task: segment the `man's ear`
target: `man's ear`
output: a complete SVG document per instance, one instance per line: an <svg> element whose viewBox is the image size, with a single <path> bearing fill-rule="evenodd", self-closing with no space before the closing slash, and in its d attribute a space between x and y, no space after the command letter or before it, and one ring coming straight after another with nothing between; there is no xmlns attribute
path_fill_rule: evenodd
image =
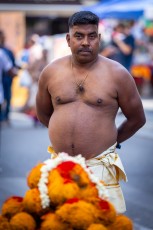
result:
<svg viewBox="0 0 153 230"><path fill-rule="evenodd" d="M101 41L101 34L99 34L99 41Z"/></svg>
<svg viewBox="0 0 153 230"><path fill-rule="evenodd" d="M68 34L70 33L66 34L66 38L68 46L70 47L70 34Z"/></svg>

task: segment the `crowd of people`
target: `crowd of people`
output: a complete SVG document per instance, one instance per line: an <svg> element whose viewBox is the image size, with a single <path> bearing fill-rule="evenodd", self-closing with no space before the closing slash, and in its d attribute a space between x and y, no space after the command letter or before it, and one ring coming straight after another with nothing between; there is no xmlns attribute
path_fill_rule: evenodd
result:
<svg viewBox="0 0 153 230"><path fill-rule="evenodd" d="M12 50L5 46L5 35L3 31L0 31L0 60L2 59L0 69L1 72L0 77L0 121L9 124L9 117L11 109L12 88L13 78L19 75L20 81L20 86L26 87L28 95L25 105L20 110L20 112L24 112L32 118L36 125L38 121L36 114L35 105L35 100L37 89L39 76L44 67L48 64L47 54L47 50L43 48L39 41L39 36L36 34L31 35L27 40L24 49L20 53L17 58L15 56Z"/></svg>

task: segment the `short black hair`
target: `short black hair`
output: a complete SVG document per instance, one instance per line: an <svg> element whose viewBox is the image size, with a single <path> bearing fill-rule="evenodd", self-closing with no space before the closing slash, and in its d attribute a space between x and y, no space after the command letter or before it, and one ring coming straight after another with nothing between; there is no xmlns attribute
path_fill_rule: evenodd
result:
<svg viewBox="0 0 153 230"><path fill-rule="evenodd" d="M74 13L69 19L68 22L69 29L70 28L76 25L85 25L90 24L97 25L98 28L99 20L98 16L90 11L81 11L79 12Z"/></svg>

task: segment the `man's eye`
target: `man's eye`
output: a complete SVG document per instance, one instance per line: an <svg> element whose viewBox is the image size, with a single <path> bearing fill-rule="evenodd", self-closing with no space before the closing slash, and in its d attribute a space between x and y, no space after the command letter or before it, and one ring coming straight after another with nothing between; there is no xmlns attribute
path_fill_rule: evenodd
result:
<svg viewBox="0 0 153 230"><path fill-rule="evenodd" d="M90 35L91 40L92 39L96 38L96 35Z"/></svg>
<svg viewBox="0 0 153 230"><path fill-rule="evenodd" d="M77 33L76 38L82 38L82 36L78 34Z"/></svg>

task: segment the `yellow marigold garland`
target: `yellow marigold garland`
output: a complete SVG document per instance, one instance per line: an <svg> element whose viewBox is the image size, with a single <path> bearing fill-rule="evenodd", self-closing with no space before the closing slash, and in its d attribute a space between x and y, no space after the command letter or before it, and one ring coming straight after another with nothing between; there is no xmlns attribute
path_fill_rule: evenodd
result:
<svg viewBox="0 0 153 230"><path fill-rule="evenodd" d="M45 164L42 163L40 163L36 165L30 172L27 178L27 183L29 187L29 188L33 189L31 188L37 188L38 184L39 181L41 176L41 172L40 170L43 165Z"/></svg>
<svg viewBox="0 0 153 230"><path fill-rule="evenodd" d="M11 230L11 227L9 222L8 219L0 215L0 230Z"/></svg>
<svg viewBox="0 0 153 230"><path fill-rule="evenodd" d="M95 210L96 212L94 205L90 204L92 203L87 203L86 201L78 200L77 198L68 201L56 211L56 214L61 218L63 222L67 222L71 226L76 229L87 229L91 224L95 222Z"/></svg>
<svg viewBox="0 0 153 230"><path fill-rule="evenodd" d="M131 220L127 217L123 215L118 215L116 218L116 220L112 225L108 226L108 230L124 230L122 229L127 230L133 230L133 224Z"/></svg>
<svg viewBox="0 0 153 230"><path fill-rule="evenodd" d="M21 212L23 209L23 198L21 197L15 196L13 196L9 198L3 203L2 208L2 215L8 218L9 219L14 215L17 213Z"/></svg>
<svg viewBox="0 0 153 230"><path fill-rule="evenodd" d="M116 212L115 207L109 202L105 200L99 198L95 204L95 206L97 211L95 212L96 218L96 223L100 223L106 226L107 226L113 223L116 219L116 214L117 216Z"/></svg>
<svg viewBox="0 0 153 230"><path fill-rule="evenodd" d="M58 179L57 181L55 177L55 181L52 184L48 186L48 192L51 202L51 204L53 204L57 206L62 205L65 201L74 197L78 197L79 195L79 189L77 185L73 182L74 183L69 183L65 184L63 183L59 184L58 181Z"/></svg>
<svg viewBox="0 0 153 230"><path fill-rule="evenodd" d="M30 214L24 212L20 212L22 213L19 213L12 217L10 221L11 229L12 230L35 230L36 228L36 223L34 219Z"/></svg>
<svg viewBox="0 0 153 230"><path fill-rule="evenodd" d="M62 222L56 214L52 213L49 213L41 217L42 220L40 228L40 230L70 230L73 228L70 228L68 224Z"/></svg>
<svg viewBox="0 0 153 230"><path fill-rule="evenodd" d="M87 230L107 230L107 229L104 225L100 224L91 224L88 228Z"/></svg>
<svg viewBox="0 0 153 230"><path fill-rule="evenodd" d="M94 176L87 167L85 163L85 159L79 155L75 157L68 156L68 154L60 153L56 158L48 160L35 166L28 175L27 182L30 189L25 194L24 199L12 197L5 201L2 207L2 214L0 217L0 230L53 230L57 229L60 230L113 230L133 230L132 221L124 215L117 215L114 207L108 200L108 198L104 183Z"/></svg>
<svg viewBox="0 0 153 230"><path fill-rule="evenodd" d="M48 209L47 208L43 209L41 205L41 200L39 190L37 188L33 188L35 189L28 190L25 194L23 201L24 210L29 213L34 214L41 215L45 213Z"/></svg>

